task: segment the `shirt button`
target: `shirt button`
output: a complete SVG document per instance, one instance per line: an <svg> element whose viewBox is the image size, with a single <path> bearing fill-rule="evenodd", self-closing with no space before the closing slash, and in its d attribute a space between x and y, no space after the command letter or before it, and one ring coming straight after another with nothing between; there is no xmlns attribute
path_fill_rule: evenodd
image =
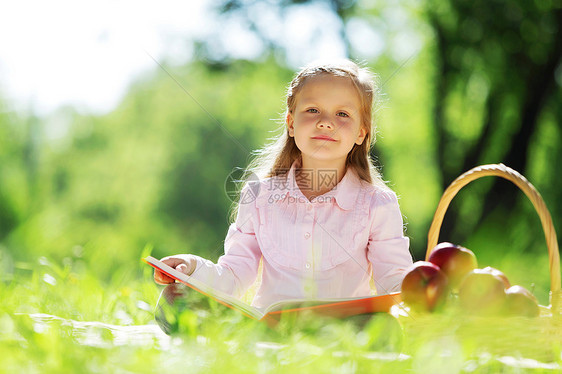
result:
<svg viewBox="0 0 562 374"><path fill-rule="evenodd" d="M311 265L311 264L307 262L305 265L306 270L307 269L310 269Z"/></svg>
<svg viewBox="0 0 562 374"><path fill-rule="evenodd" d="M307 211L311 211L312 209L312 205L307 205L307 209L306 207Z"/></svg>
<svg viewBox="0 0 562 374"><path fill-rule="evenodd" d="M308 232L307 231L304 235L305 239L311 238L310 237L310 233Z"/></svg>

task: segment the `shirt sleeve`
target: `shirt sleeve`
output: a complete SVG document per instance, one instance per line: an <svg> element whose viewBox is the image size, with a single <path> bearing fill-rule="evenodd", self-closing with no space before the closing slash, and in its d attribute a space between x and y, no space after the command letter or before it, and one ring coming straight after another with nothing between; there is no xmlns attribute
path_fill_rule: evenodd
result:
<svg viewBox="0 0 562 374"><path fill-rule="evenodd" d="M254 227L257 221L257 208L255 199L245 199L241 198L235 223L230 225L224 244L225 251L216 264L211 261L198 256L194 256L197 261L197 266L191 277L195 278L214 288L239 298L243 295L256 279L260 260L262 255L256 237ZM249 193L247 185L242 191L242 197Z"/></svg>
<svg viewBox="0 0 562 374"><path fill-rule="evenodd" d="M400 291L401 284L406 270L412 263L412 257L409 251L409 238L404 236L403 231L403 222L396 195L391 191L378 191L373 198L371 204L371 225L368 246L368 258L372 266L374 283L378 294L385 294Z"/></svg>

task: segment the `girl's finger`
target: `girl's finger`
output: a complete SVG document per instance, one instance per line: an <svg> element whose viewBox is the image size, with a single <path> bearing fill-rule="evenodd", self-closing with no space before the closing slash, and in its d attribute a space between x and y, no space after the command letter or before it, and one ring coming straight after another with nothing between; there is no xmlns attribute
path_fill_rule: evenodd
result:
<svg viewBox="0 0 562 374"><path fill-rule="evenodd" d="M176 267L176 271L177 270L187 275L189 273L188 271L188 267L185 263L181 263Z"/></svg>
<svg viewBox="0 0 562 374"><path fill-rule="evenodd" d="M154 279L156 283L161 284L169 284L174 282L175 280L164 273L156 269L155 270L154 275Z"/></svg>

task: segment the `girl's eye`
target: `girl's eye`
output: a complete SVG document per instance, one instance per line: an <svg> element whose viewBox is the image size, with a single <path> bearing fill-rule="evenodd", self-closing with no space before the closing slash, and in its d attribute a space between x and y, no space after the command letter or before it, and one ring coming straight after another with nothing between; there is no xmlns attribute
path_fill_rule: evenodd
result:
<svg viewBox="0 0 562 374"><path fill-rule="evenodd" d="M311 113L318 113L320 112L316 109L312 108L308 109L307 108L306 112Z"/></svg>
<svg viewBox="0 0 562 374"><path fill-rule="evenodd" d="M339 112L338 111L337 116L344 117L349 117L349 115L347 113L343 112Z"/></svg>

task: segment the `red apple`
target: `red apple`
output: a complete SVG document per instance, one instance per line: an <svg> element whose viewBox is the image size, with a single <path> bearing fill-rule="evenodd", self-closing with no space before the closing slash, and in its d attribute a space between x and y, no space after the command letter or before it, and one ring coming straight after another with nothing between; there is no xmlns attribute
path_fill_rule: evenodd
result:
<svg viewBox="0 0 562 374"><path fill-rule="evenodd" d="M504 280L499 276L487 270L481 269L474 269L466 275L459 287L458 293L459 303L463 310L479 315L499 315L502 311L506 300L506 296Z"/></svg>
<svg viewBox="0 0 562 374"><path fill-rule="evenodd" d="M448 292L448 280L445 274L434 264L424 261L418 261L409 268L405 277L402 283L401 293L402 299L412 310L423 312L430 312L441 306L446 299Z"/></svg>
<svg viewBox="0 0 562 374"><path fill-rule="evenodd" d="M501 278L504 284L505 288L505 289L509 289L511 286L510 282L505 274L501 271L495 268L488 266L482 269L482 270L490 273Z"/></svg>
<svg viewBox="0 0 562 374"><path fill-rule="evenodd" d="M448 278L451 287L456 289L465 275L477 267L477 262L476 257L472 251L466 248L447 242L443 242L434 247L430 255L428 260L439 267L445 274Z"/></svg>
<svg viewBox="0 0 562 374"><path fill-rule="evenodd" d="M505 310L508 315L513 315L531 317L537 317L540 312L537 300L531 292L521 286L515 285L506 290L506 297Z"/></svg>

